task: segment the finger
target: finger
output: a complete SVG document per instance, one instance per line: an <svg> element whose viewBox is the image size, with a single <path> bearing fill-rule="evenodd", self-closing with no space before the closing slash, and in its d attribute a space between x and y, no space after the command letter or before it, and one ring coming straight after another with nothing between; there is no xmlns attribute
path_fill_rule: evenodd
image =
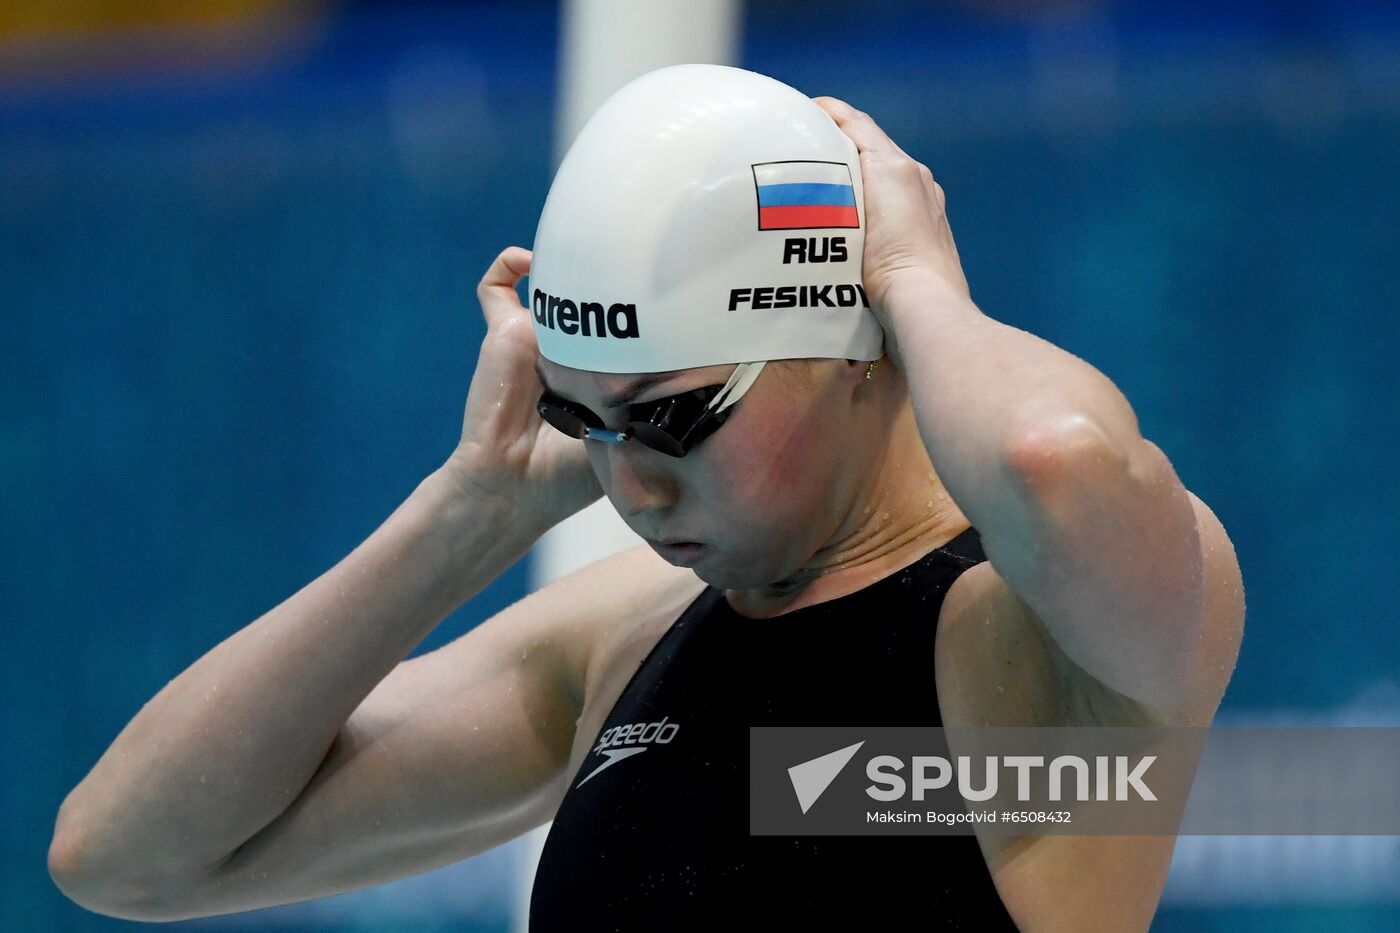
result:
<svg viewBox="0 0 1400 933"><path fill-rule="evenodd" d="M523 309L516 289L520 280L530 272L532 255L530 251L518 246L510 246L503 250L490 265L477 286L477 295L489 327L496 325L505 317Z"/></svg>
<svg viewBox="0 0 1400 933"><path fill-rule="evenodd" d="M828 113L837 124L856 144L858 151L865 153L878 154L885 153L908 158L907 154L882 130L868 114L858 110L842 100L827 96L812 99Z"/></svg>
<svg viewBox="0 0 1400 933"><path fill-rule="evenodd" d="M844 101L834 97L824 95L811 98L839 124L843 120L854 114L854 108Z"/></svg>
<svg viewBox="0 0 1400 933"><path fill-rule="evenodd" d="M939 213L946 213L946 197L944 191L934 178L930 169L922 163L918 163L923 186L930 203L936 206Z"/></svg>

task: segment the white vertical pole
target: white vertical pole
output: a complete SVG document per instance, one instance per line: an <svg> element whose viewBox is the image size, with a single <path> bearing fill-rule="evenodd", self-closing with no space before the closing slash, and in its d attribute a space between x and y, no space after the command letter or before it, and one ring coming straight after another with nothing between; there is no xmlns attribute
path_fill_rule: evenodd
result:
<svg viewBox="0 0 1400 933"><path fill-rule="evenodd" d="M561 68L556 119L556 164L585 121L608 96L633 78L663 66L686 63L733 64L737 43L741 0L564 0L562 5Z"/></svg>
<svg viewBox="0 0 1400 933"><path fill-rule="evenodd" d="M733 64L737 48L741 0L563 0L561 12L560 69L554 162L556 166L581 127L606 97L636 76L667 65L689 63ZM531 551L531 586L534 590L577 568L641 542L625 524L605 497L549 531ZM539 855L551 824L547 823L517 840L520 863L513 928L519 933L527 932L529 902Z"/></svg>

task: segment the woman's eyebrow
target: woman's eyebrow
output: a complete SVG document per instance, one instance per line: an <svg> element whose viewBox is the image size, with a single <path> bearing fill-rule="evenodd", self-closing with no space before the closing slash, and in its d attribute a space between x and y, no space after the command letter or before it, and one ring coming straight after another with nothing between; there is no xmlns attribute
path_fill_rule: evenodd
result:
<svg viewBox="0 0 1400 933"><path fill-rule="evenodd" d="M617 408L631 403L635 397L653 386L669 379L674 376L674 372L650 374L640 377L636 382L603 400L603 407L608 408ZM535 372L544 388L551 393L567 400L574 401L550 387L546 379L538 357L535 362Z"/></svg>

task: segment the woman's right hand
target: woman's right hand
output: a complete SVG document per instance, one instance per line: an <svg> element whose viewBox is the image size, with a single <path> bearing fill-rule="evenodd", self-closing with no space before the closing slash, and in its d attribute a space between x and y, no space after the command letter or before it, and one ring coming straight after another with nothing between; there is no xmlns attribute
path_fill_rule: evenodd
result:
<svg viewBox="0 0 1400 933"><path fill-rule="evenodd" d="M589 463L583 440L570 437L544 422L535 407L543 389L534 369L538 349L529 310L519 301L518 282L529 272L532 253L513 245L500 253L480 281L476 292L488 326L467 396L461 440L445 466L466 492L509 501L520 520L536 524L541 533L600 498L604 494Z"/></svg>

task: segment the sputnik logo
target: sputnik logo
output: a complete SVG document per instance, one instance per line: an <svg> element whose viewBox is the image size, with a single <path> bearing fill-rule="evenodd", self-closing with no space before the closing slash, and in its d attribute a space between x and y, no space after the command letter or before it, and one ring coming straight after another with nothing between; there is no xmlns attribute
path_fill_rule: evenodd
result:
<svg viewBox="0 0 1400 933"><path fill-rule="evenodd" d="M865 742L857 743L788 768L788 773L802 811L804 815L836 778Z"/></svg>

